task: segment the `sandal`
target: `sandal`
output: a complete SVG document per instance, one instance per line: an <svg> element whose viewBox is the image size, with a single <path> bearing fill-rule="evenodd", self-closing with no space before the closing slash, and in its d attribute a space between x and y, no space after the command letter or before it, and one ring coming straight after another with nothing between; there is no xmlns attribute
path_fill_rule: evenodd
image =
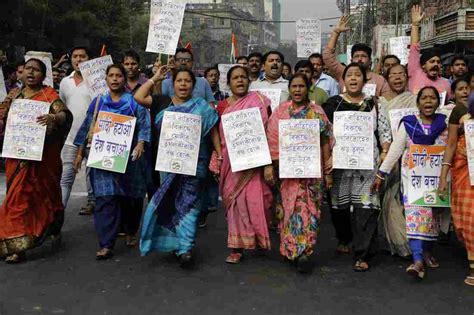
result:
<svg viewBox="0 0 474 315"><path fill-rule="evenodd" d="M89 215L93 214L95 207L96 206L92 204L88 204L84 207L83 207L80 209L78 214L81 215Z"/></svg>
<svg viewBox="0 0 474 315"><path fill-rule="evenodd" d="M346 244L340 243L337 245L336 252L338 254L350 254L350 249L348 245Z"/></svg>
<svg viewBox="0 0 474 315"><path fill-rule="evenodd" d="M421 267L421 268L415 264L411 264L406 270L407 273L415 278L420 280L424 278L425 276L425 272L424 268Z"/></svg>
<svg viewBox="0 0 474 315"><path fill-rule="evenodd" d="M357 272L366 272L369 268L369 267L368 263L361 259L357 260L353 267L353 270Z"/></svg>
<svg viewBox="0 0 474 315"><path fill-rule="evenodd" d="M425 257L424 260L425 264L428 268L432 268L435 269L440 267L439 263L436 260L433 256L429 257Z"/></svg>
<svg viewBox="0 0 474 315"><path fill-rule="evenodd" d="M243 258L243 253L236 252L232 252L226 259L226 263L233 264L239 264Z"/></svg>
<svg viewBox="0 0 474 315"><path fill-rule="evenodd" d="M465 280L464 279L464 283L470 286L474 286L474 276L467 276Z"/></svg>
<svg viewBox="0 0 474 315"><path fill-rule="evenodd" d="M103 248L101 249L96 254L96 260L106 260L112 257L113 255L113 253L111 249L107 248Z"/></svg>
<svg viewBox="0 0 474 315"><path fill-rule="evenodd" d="M24 252L20 252L22 253L16 253L6 257L5 260L6 263L9 264L17 264L25 261L26 260L26 256Z"/></svg>

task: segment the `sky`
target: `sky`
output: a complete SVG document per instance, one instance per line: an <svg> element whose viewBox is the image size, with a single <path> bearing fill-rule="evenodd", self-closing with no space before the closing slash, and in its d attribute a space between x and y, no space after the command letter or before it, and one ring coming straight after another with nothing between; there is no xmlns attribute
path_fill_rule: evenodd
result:
<svg viewBox="0 0 474 315"><path fill-rule="evenodd" d="M336 4L336 0L280 0L282 13L281 20L296 20L300 18L304 18L321 17L319 18L337 17L341 14ZM285 23L282 27L282 40L295 39L295 23ZM334 24L337 20L332 20L328 21L322 21L322 31L325 32L330 30L330 25Z"/></svg>

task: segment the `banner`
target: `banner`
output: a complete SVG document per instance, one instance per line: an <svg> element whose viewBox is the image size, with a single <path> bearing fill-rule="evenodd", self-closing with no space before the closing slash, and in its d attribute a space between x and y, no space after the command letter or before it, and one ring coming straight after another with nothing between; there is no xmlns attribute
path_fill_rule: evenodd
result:
<svg viewBox="0 0 474 315"><path fill-rule="evenodd" d="M230 88L228 85L227 78L227 74L231 68L238 65L239 64L220 64L219 63L218 68L220 74L219 79L219 88L221 92L231 93Z"/></svg>
<svg viewBox="0 0 474 315"><path fill-rule="evenodd" d="M4 78L2 66L0 64L0 102L3 102L7 95L8 95L5 84L5 80Z"/></svg>
<svg viewBox="0 0 474 315"><path fill-rule="evenodd" d="M155 170L171 173L195 176L197 171L197 165L199 153L201 137L201 116L192 114L167 111L165 111L160 134L158 152Z"/></svg>
<svg viewBox="0 0 474 315"><path fill-rule="evenodd" d="M336 169L351 169L374 170L374 112L343 111L334 113L334 125L335 145L333 149L333 167Z"/></svg>
<svg viewBox="0 0 474 315"><path fill-rule="evenodd" d="M290 119L279 121L279 178L321 178L320 128L320 121L317 119Z"/></svg>
<svg viewBox="0 0 474 315"><path fill-rule="evenodd" d="M474 120L466 120L464 123L464 128L465 132L467 155L469 174L470 178L471 186L474 186Z"/></svg>
<svg viewBox="0 0 474 315"><path fill-rule="evenodd" d="M280 104L281 93L282 93L281 89L253 89L250 91L256 91L268 98L270 99L271 103L271 108L273 112Z"/></svg>
<svg viewBox="0 0 474 315"><path fill-rule="evenodd" d="M146 51L150 52L174 55L177 47L181 31L186 4L187 3L175 0L151 0L150 21Z"/></svg>
<svg viewBox="0 0 474 315"><path fill-rule="evenodd" d="M450 207L450 190L448 190L448 194L444 201L440 199L437 192L445 148L445 146L411 145L409 149L409 153L408 166L409 170L408 183L405 183L403 187L407 189L408 204L416 206L441 207Z"/></svg>
<svg viewBox="0 0 474 315"><path fill-rule="evenodd" d="M236 172L271 164L271 158L265 131L259 108L255 107L226 114L221 117L225 139L227 144L228 152L230 160L232 172Z"/></svg>
<svg viewBox="0 0 474 315"><path fill-rule="evenodd" d="M100 111L98 114L94 130L89 156L87 162L87 166L90 167L125 174L129 158L130 153L133 149L132 144L136 121L136 117L122 115L110 112Z"/></svg>
<svg viewBox="0 0 474 315"><path fill-rule="evenodd" d="M47 52L28 51L25 55L25 61L26 63L29 59L34 58L38 59L43 62L46 66L46 77L43 82L43 84L52 87L54 87L53 81L52 70L52 66L51 62L52 58L52 54L48 52Z"/></svg>
<svg viewBox="0 0 474 315"><path fill-rule="evenodd" d="M390 54L397 56L401 61L401 65L406 65L408 62L409 50L408 46L410 45L410 36L401 36L397 37L393 37L389 39L390 50Z"/></svg>
<svg viewBox="0 0 474 315"><path fill-rule="evenodd" d="M37 117L44 115L49 113L50 103L37 101L26 99L14 99L9 110L6 126L3 146L2 157L7 158L12 158L26 160L42 161L42 157L45 138L47 127L39 125L36 121Z"/></svg>
<svg viewBox="0 0 474 315"><path fill-rule="evenodd" d="M296 23L296 30L297 52L297 58L308 58L312 53L321 53L321 23L320 19L299 19Z"/></svg>
<svg viewBox="0 0 474 315"><path fill-rule="evenodd" d="M107 55L102 57L97 58L80 63L79 66L82 76L87 85L90 94L92 98L105 93L108 92L108 87L105 80L106 76L106 71L107 67L113 63L111 56Z"/></svg>
<svg viewBox="0 0 474 315"><path fill-rule="evenodd" d="M400 125L400 122L403 117L411 115L415 115L419 114L419 109L415 107L414 108L410 108L394 109L389 111L389 120L391 128L392 136L394 136L397 132Z"/></svg>

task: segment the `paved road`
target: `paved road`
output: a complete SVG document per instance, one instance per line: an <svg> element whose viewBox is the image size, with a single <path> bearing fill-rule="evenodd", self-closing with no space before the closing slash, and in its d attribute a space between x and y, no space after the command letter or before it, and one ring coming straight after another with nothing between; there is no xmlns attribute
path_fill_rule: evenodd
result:
<svg viewBox="0 0 474 315"><path fill-rule="evenodd" d="M273 251L265 255L249 253L241 265L228 265L223 262L228 253L226 246L226 227L223 211L211 214L208 227L199 231L196 249L197 263L195 270L189 271L180 269L174 259L167 255L153 254L147 257L140 257L138 251L128 249L122 240L118 241L114 259L98 263L94 258L97 245L91 217L81 217L76 214L79 207L85 203L84 186L80 180L67 211L64 231L65 247L56 255L50 251L48 243L30 253L28 262L20 265L0 264L0 315L35 314L259 314L474 314L474 289L463 284L466 265L463 251L454 242L448 246L440 245L434 250L442 268L428 273L426 281L418 283L407 277L404 271L408 262L380 253L373 262L372 269L366 273L354 273L351 268L350 256L336 257L334 253L336 242L328 213L323 213L323 223L317 251L314 258L315 268L311 275L300 275L278 255L278 236L273 235Z"/></svg>

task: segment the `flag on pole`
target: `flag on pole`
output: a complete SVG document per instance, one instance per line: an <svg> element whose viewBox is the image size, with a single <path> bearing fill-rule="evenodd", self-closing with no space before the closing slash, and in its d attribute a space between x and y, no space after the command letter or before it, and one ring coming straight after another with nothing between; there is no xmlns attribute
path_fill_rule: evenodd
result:
<svg viewBox="0 0 474 315"><path fill-rule="evenodd" d="M104 45L106 44L102 45L100 56L101 57L106 56L107 54L106 49L106 45Z"/></svg>
<svg viewBox="0 0 474 315"><path fill-rule="evenodd" d="M231 42L232 40L231 48L230 63L233 64L234 64L236 59L238 55L237 39L234 33L232 33Z"/></svg>
<svg viewBox="0 0 474 315"><path fill-rule="evenodd" d="M185 46L184 48L190 50L188 51L192 51L192 47L193 49L191 42L188 42Z"/></svg>

